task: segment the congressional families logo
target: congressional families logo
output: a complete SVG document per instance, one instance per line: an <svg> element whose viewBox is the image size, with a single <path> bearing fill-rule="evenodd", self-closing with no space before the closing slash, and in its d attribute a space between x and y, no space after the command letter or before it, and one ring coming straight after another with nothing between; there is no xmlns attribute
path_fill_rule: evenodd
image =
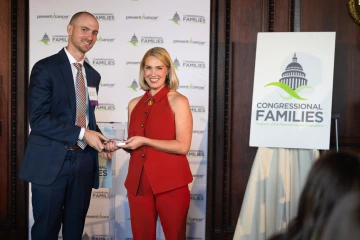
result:
<svg viewBox="0 0 360 240"><path fill-rule="evenodd" d="M88 56L85 56L84 61L90 65L90 60L86 57Z"/></svg>
<svg viewBox="0 0 360 240"><path fill-rule="evenodd" d="M153 16L147 15L143 13L142 15L125 16L125 19L128 20L149 20L154 21L158 20L159 16Z"/></svg>
<svg viewBox="0 0 360 240"><path fill-rule="evenodd" d="M202 150L189 150L188 154L187 155L187 156L198 157L204 157L205 155L204 151Z"/></svg>
<svg viewBox="0 0 360 240"><path fill-rule="evenodd" d="M115 59L107 58L95 58L93 59L92 60L92 65L97 66L115 66Z"/></svg>
<svg viewBox="0 0 360 240"><path fill-rule="evenodd" d="M206 42L207 41L194 40L191 38L188 40L173 40L173 44L188 44L193 45L204 46Z"/></svg>
<svg viewBox="0 0 360 240"><path fill-rule="evenodd" d="M87 215L86 218L91 219L109 219L109 216L105 215L102 215L100 212L99 215Z"/></svg>
<svg viewBox="0 0 360 240"><path fill-rule="evenodd" d="M179 25L180 19L181 21L180 17L177 12L176 12L172 18L173 19L170 19L172 22L178 25Z"/></svg>
<svg viewBox="0 0 360 240"><path fill-rule="evenodd" d="M142 36L140 39L140 43L143 44L155 44L157 45L165 43L163 37L147 36ZM134 46L137 46L139 42L139 41L136 35L134 34L130 41L127 41Z"/></svg>
<svg viewBox="0 0 360 240"><path fill-rule="evenodd" d="M205 113L205 107L203 106L190 106L191 111L195 113Z"/></svg>
<svg viewBox="0 0 360 240"><path fill-rule="evenodd" d="M115 111L116 109L114 104L108 103L103 103L99 104L97 107L96 105L96 110L103 111Z"/></svg>
<svg viewBox="0 0 360 240"><path fill-rule="evenodd" d="M94 240L110 240L111 239L109 235L91 235L91 238L89 239Z"/></svg>
<svg viewBox="0 0 360 240"><path fill-rule="evenodd" d="M99 176L105 178L105 177L109 177L111 175L109 175L107 167L103 165L100 165L99 168Z"/></svg>
<svg viewBox="0 0 360 240"><path fill-rule="evenodd" d="M137 36L134 34L129 42L130 43L134 46L137 46L138 42L139 42Z"/></svg>
<svg viewBox="0 0 360 240"><path fill-rule="evenodd" d="M198 201L203 202L205 199L203 194L190 194L190 199L193 201Z"/></svg>
<svg viewBox="0 0 360 240"><path fill-rule="evenodd" d="M65 15L57 14L54 12L53 14L43 15L37 15L37 19L53 19L68 20L70 16L71 15Z"/></svg>
<svg viewBox="0 0 360 240"><path fill-rule="evenodd" d="M134 79L131 84L128 88L132 89L134 91L138 91L136 90L140 87L139 86L135 79Z"/></svg>
<svg viewBox="0 0 360 240"><path fill-rule="evenodd" d="M174 68L177 70L179 70L181 65L178 59L176 57L175 60L173 62Z"/></svg>
<svg viewBox="0 0 360 240"><path fill-rule="evenodd" d="M185 60L181 63L176 57L173 63L176 70L180 70L181 67L191 69L202 69L206 68L206 66L205 62L201 61Z"/></svg>
<svg viewBox="0 0 360 240"><path fill-rule="evenodd" d="M185 23L190 23L205 24L206 22L205 17L200 15L194 15L184 14L182 18L182 22ZM181 19L180 15L176 12L172 18L173 19L169 19L175 24L180 25Z"/></svg>
<svg viewBox="0 0 360 240"><path fill-rule="evenodd" d="M109 199L110 197L110 193L108 192L103 191L99 192L94 192L93 190L92 194L92 198L95 199Z"/></svg>
<svg viewBox="0 0 360 240"><path fill-rule="evenodd" d="M183 15L183 22L186 23L192 23L205 24L206 22L206 21L204 16L196 15Z"/></svg>
<svg viewBox="0 0 360 240"><path fill-rule="evenodd" d="M153 37L149 36L151 37L144 36L146 37L141 37L141 43L144 44L163 44L164 42L164 41L163 37Z"/></svg>
<svg viewBox="0 0 360 240"><path fill-rule="evenodd" d="M68 35L52 35L51 40L52 43L67 43L68 41Z"/></svg>
<svg viewBox="0 0 360 240"><path fill-rule="evenodd" d="M294 54L292 60L287 66L278 82L271 82L263 87L276 87L274 92L277 92L284 101L274 102L263 101L255 103L255 111L256 124L262 126L280 126L311 127L324 127L322 123L324 119L324 112L320 102L315 102L307 101L309 96L311 96L312 91L301 92L306 89L313 89L309 86L309 82L306 77L306 74L295 53Z"/></svg>
<svg viewBox="0 0 360 240"><path fill-rule="evenodd" d="M296 53L295 53L291 63L288 64L285 70L286 71L282 73L282 78L277 82L272 82L264 86L266 87L270 86L274 86L281 89L286 93L287 93L285 97L282 93L280 96L285 100L295 99L300 101L307 100L307 98L302 97L301 98L300 93L302 90L311 88L308 84L308 80L306 79L306 75L302 67L297 61Z"/></svg>
<svg viewBox="0 0 360 240"><path fill-rule="evenodd" d="M90 239L89 235L85 232L82 237L82 240L90 240Z"/></svg>
<svg viewBox="0 0 360 240"><path fill-rule="evenodd" d="M115 15L112 13L95 13L93 14L98 21L114 21L115 19Z"/></svg>
<svg viewBox="0 0 360 240"><path fill-rule="evenodd" d="M41 42L45 45L49 45L50 40L49 36L45 33L41 40L38 41Z"/></svg>
<svg viewBox="0 0 360 240"><path fill-rule="evenodd" d="M115 38L108 38L100 36L97 38L97 42L102 43L113 43L115 42Z"/></svg>

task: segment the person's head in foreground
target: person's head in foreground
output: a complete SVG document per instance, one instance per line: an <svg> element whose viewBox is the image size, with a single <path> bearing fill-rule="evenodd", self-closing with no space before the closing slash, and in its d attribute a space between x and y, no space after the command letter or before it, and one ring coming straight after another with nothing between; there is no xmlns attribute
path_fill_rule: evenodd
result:
<svg viewBox="0 0 360 240"><path fill-rule="evenodd" d="M269 239L273 240L283 239L316 240L320 239L331 212L340 199L348 193L353 191L360 192L360 160L358 156L348 153L329 153L320 158L315 162L310 171L300 198L297 215L290 223L285 232L278 234Z"/></svg>

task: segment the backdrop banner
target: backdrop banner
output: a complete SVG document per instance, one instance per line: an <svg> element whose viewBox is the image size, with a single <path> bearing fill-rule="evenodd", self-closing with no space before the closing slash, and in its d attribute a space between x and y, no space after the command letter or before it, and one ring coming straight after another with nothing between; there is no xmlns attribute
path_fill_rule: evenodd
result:
<svg viewBox="0 0 360 240"><path fill-rule="evenodd" d="M208 136L209 66L210 0L200 0L196 1L188 0L179 1L171 0L126 0L122 1L114 0L99 1L95 0L80 1L65 0L61 1L49 0L30 0L29 64L30 68L39 60L57 53L67 45L68 37L66 27L74 13L81 11L87 11L95 15L99 22L100 26L97 42L93 48L86 54L85 60L101 74L101 82L99 92L99 104L95 112L97 120L105 135L109 137L114 136L119 125L123 124L128 125L127 106L130 100L145 93L139 87L138 79L140 62L146 51L152 47L159 46L166 48L173 60L180 83L178 91L189 99L194 123L192 142L188 157L194 180L189 186L191 193L191 202L187 222L187 239L205 239L206 193L207 148ZM130 156L125 151L119 150L111 161L100 159L100 180L102 188L93 191L84 231L83 239L104 239L131 240L132 236L127 193L124 187ZM29 218L29 231L33 223L31 201L30 195ZM165 239L159 221L157 240Z"/></svg>
<svg viewBox="0 0 360 240"><path fill-rule="evenodd" d="M298 33L258 33L254 82L252 107L250 141L250 146L309 149L329 149L332 97L335 42L335 32L300 32Z"/></svg>

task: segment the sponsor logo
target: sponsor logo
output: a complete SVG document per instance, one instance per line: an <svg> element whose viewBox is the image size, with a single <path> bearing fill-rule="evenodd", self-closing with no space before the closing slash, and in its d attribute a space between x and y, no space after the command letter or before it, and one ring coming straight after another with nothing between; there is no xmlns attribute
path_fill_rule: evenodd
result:
<svg viewBox="0 0 360 240"><path fill-rule="evenodd" d="M180 68L180 63L178 59L176 57L174 61L173 60L174 68L177 70L181 69Z"/></svg>
<svg viewBox="0 0 360 240"><path fill-rule="evenodd" d="M110 239L109 235L92 235L91 238L91 240L109 240Z"/></svg>
<svg viewBox="0 0 360 240"><path fill-rule="evenodd" d="M190 23L205 24L206 22L206 21L204 16L196 15L191 15L185 14L184 16L183 14L182 21L185 23ZM175 24L180 25L181 18L179 14L176 12L170 21L171 21Z"/></svg>
<svg viewBox="0 0 360 240"><path fill-rule="evenodd" d="M202 194L190 194L190 199L194 201L204 201L204 195Z"/></svg>
<svg viewBox="0 0 360 240"><path fill-rule="evenodd" d="M182 67L183 66L185 68L201 69L204 69L205 67L205 62L199 61L183 61Z"/></svg>
<svg viewBox="0 0 360 240"><path fill-rule="evenodd" d="M128 42L130 43L134 46L137 46L138 42L139 42L138 39L135 34L134 34L130 41Z"/></svg>
<svg viewBox="0 0 360 240"><path fill-rule="evenodd" d="M193 134L204 134L205 131L203 130L193 130Z"/></svg>
<svg viewBox="0 0 360 240"><path fill-rule="evenodd" d="M140 62L131 61L127 61L126 64L127 65L140 65Z"/></svg>
<svg viewBox="0 0 360 240"><path fill-rule="evenodd" d="M109 111L115 111L115 105L113 104L105 103L101 103L103 104L98 104L100 105L96 106L96 110Z"/></svg>
<svg viewBox="0 0 360 240"><path fill-rule="evenodd" d="M205 113L205 107L203 106L190 106L192 112L201 113Z"/></svg>
<svg viewBox="0 0 360 240"><path fill-rule="evenodd" d="M141 37L141 43L144 44L163 44L164 42L163 38L161 37Z"/></svg>
<svg viewBox="0 0 360 240"><path fill-rule="evenodd" d="M164 42L163 37L159 37L145 36L146 37L141 37L140 40L141 44L163 44ZM136 35L134 34L131 39L130 41L127 41L134 46L137 46L139 42L139 41Z"/></svg>
<svg viewBox="0 0 360 240"><path fill-rule="evenodd" d="M197 156L201 157L205 156L204 151L202 150L189 150L188 154L186 155L188 156L192 156L199 157Z"/></svg>
<svg viewBox="0 0 360 240"><path fill-rule="evenodd" d="M105 216L107 215L103 216L101 213L98 215L87 215L86 218L91 219L109 219L109 216Z"/></svg>
<svg viewBox="0 0 360 240"><path fill-rule="evenodd" d="M324 113L320 103L307 103L308 97L311 96L311 91L304 91L308 96L304 95L302 91L308 89L313 89L308 84L308 80L302 66L298 61L296 54L295 52L291 61L287 66L279 81L267 83L264 87L275 87L274 92L278 94L285 102L260 102L256 103L256 124L262 126L267 126L271 125L274 126L317 127L325 127L322 124L324 119L323 115ZM287 102L285 101L294 100L298 102Z"/></svg>
<svg viewBox="0 0 360 240"><path fill-rule="evenodd" d="M109 199L110 197L110 193L108 192L92 192L92 198L95 199Z"/></svg>
<svg viewBox="0 0 360 240"><path fill-rule="evenodd" d="M115 19L115 18L114 14L110 13L95 13L93 14L98 21L114 21Z"/></svg>
<svg viewBox="0 0 360 240"><path fill-rule="evenodd" d="M179 89L191 89L204 90L205 88L205 86L200 86L192 85L192 83L189 85L181 85L180 84Z"/></svg>
<svg viewBox="0 0 360 240"><path fill-rule="evenodd" d="M176 12L173 17L174 18L170 19L172 22L178 25L179 25L180 19L180 17L177 12Z"/></svg>
<svg viewBox="0 0 360 240"><path fill-rule="evenodd" d="M205 175L206 174L193 174L193 176L192 174L193 178L203 179Z"/></svg>
<svg viewBox="0 0 360 240"><path fill-rule="evenodd" d="M97 66L115 66L115 61L114 59L104 58L94 58L92 61L92 65Z"/></svg>
<svg viewBox="0 0 360 240"><path fill-rule="evenodd" d="M37 19L59 19L66 20L68 19L70 15L62 15L56 14L54 11L54 14L50 15L52 14L48 15L37 15Z"/></svg>
<svg viewBox="0 0 360 240"><path fill-rule="evenodd" d="M85 232L82 237L82 240L90 240L89 235Z"/></svg>
<svg viewBox="0 0 360 240"><path fill-rule="evenodd" d="M190 44L195 45L204 46L206 42L204 41L193 40L191 37L190 40L173 40L173 43L176 44Z"/></svg>
<svg viewBox="0 0 360 240"><path fill-rule="evenodd" d="M114 88L114 87L116 83L104 83L100 82L100 85L101 87Z"/></svg>
<svg viewBox="0 0 360 240"><path fill-rule="evenodd" d="M106 166L100 165L99 168L99 176L102 177L108 177L108 174Z"/></svg>
<svg viewBox="0 0 360 240"><path fill-rule="evenodd" d="M138 84L135 79L134 79L132 83L128 88L132 89L133 91L137 91L138 87L139 88Z"/></svg>
<svg viewBox="0 0 360 240"><path fill-rule="evenodd" d="M51 40L52 43L67 43L68 41L68 35L52 35Z"/></svg>
<svg viewBox="0 0 360 240"><path fill-rule="evenodd" d="M114 43L115 39L116 38L104 38L101 36L97 38L97 42L104 43Z"/></svg>
<svg viewBox="0 0 360 240"><path fill-rule="evenodd" d="M205 18L204 16L194 15L183 15L183 22L186 23L194 23L205 24L206 22Z"/></svg>
<svg viewBox="0 0 360 240"><path fill-rule="evenodd" d="M41 42L46 45L49 45L50 40L49 36L45 33L42 39L38 41Z"/></svg>
<svg viewBox="0 0 360 240"><path fill-rule="evenodd" d="M205 219L203 218L195 218L190 216L192 215L188 215L187 220L187 222L201 222Z"/></svg>
<svg viewBox="0 0 360 240"><path fill-rule="evenodd" d="M159 16L149 16L144 14L142 15L130 16L126 16L125 19L128 20L151 20L155 21L153 20L158 20Z"/></svg>

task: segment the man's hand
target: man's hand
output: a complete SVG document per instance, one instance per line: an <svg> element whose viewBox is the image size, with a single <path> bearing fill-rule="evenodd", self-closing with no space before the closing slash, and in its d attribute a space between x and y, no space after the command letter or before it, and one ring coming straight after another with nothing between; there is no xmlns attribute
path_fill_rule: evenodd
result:
<svg viewBox="0 0 360 240"><path fill-rule="evenodd" d="M84 141L89 145L99 152L101 152L104 148L103 141L107 141L108 139L100 133L92 130L85 129L85 132L83 137L83 141Z"/></svg>
<svg viewBox="0 0 360 240"><path fill-rule="evenodd" d="M107 151L103 151L99 154L101 154L102 158L110 160L112 159L114 152Z"/></svg>

